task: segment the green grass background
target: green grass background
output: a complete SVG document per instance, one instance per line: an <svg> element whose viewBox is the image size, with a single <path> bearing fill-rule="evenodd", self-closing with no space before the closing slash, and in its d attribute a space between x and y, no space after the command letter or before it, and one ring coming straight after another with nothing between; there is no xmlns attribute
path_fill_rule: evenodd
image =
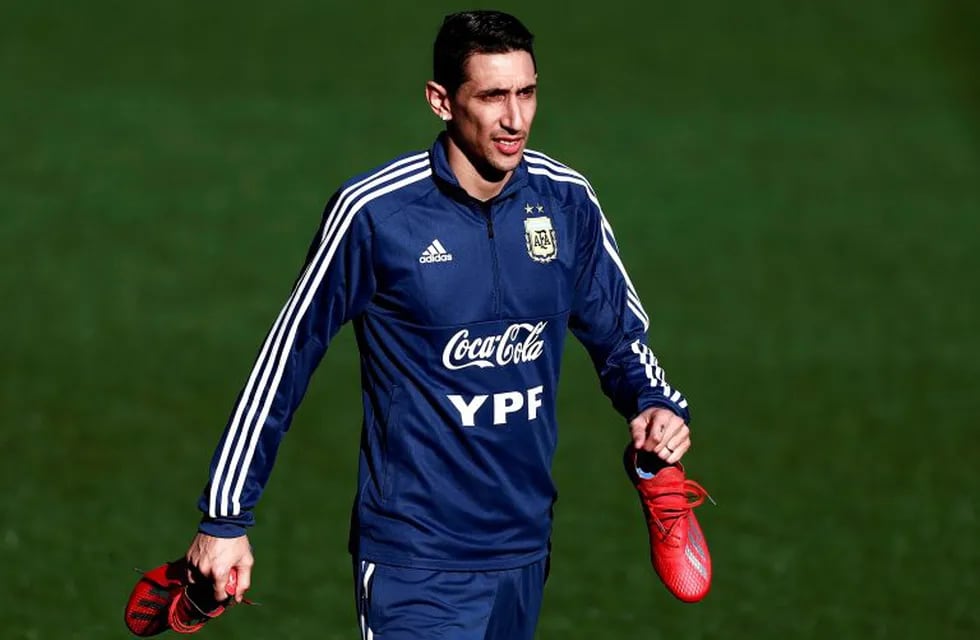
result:
<svg viewBox="0 0 980 640"><path fill-rule="evenodd" d="M980 638L980 447L976 433L980 371L980 8L969 1L775 1L503 3L537 33L541 94L533 145L589 174L616 229L623 254L654 321L651 339L674 382L692 399L695 444L687 466L720 503L698 511L713 550L715 587L704 603L689 607L672 600L650 571L639 507L619 468L625 429L600 393L582 348L570 342L559 413L563 421L555 471L561 492L540 638ZM402 3L122 1L3 2L0 23L0 243L0 637L21 640L126 638L120 612L139 568L182 554L196 527L195 504L215 442L265 331L285 298L326 198L341 181L404 151L427 147L438 125L421 100L432 38L444 13L469 7L449 2ZM254 595L264 607L234 612L202 632L207 638L356 638L345 538L359 427L357 360L350 332L343 332L318 371L258 512Z"/></svg>

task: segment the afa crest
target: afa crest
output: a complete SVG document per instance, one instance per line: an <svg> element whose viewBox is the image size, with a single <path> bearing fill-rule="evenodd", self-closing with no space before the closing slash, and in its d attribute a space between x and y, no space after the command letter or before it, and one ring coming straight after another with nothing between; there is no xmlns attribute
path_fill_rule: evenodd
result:
<svg viewBox="0 0 980 640"><path fill-rule="evenodd" d="M553 261L557 256L557 237L550 218L546 216L538 216L524 219L526 245L528 253L531 259L540 263L547 263Z"/></svg>

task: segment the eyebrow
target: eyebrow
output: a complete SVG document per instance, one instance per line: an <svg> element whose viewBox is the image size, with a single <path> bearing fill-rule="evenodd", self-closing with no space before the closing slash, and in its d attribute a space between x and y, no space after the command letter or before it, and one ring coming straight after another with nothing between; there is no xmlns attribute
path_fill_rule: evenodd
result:
<svg viewBox="0 0 980 640"><path fill-rule="evenodd" d="M489 97L508 94L510 91L504 88L490 88L476 93L476 97ZM535 90L538 84L534 83L520 88L516 90L516 93L524 93L530 90Z"/></svg>

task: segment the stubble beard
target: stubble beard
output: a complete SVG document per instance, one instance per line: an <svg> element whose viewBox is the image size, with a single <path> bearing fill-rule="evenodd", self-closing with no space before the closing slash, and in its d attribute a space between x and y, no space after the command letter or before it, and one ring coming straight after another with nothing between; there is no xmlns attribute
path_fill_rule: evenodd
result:
<svg viewBox="0 0 980 640"><path fill-rule="evenodd" d="M499 183L506 179L509 174L517 168L524 154L524 147L520 153L510 156L504 156L497 151L491 138L485 144L467 145L465 140L456 139L455 144L462 152L476 172L486 181L492 183ZM453 132L450 130L451 137Z"/></svg>
<svg viewBox="0 0 980 640"><path fill-rule="evenodd" d="M502 179L508 174L517 168L523 157L524 149L522 148L520 152L512 156L504 156L497 151L492 140L486 145L482 159L482 166L476 165L479 172L485 177L489 179L494 173L498 179Z"/></svg>

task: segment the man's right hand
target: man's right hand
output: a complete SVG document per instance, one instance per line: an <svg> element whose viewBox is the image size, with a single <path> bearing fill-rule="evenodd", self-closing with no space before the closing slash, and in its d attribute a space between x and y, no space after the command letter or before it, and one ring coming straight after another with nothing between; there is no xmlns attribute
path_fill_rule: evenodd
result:
<svg viewBox="0 0 980 640"><path fill-rule="evenodd" d="M195 582L195 569L198 577L202 576L214 582L215 601L220 602L228 597L226 590L232 568L237 571L237 584L234 591L235 602L242 602L245 592L249 589L251 572L254 561L249 541L246 535L235 538L218 538L199 532L191 543L186 555L189 566L188 571L188 581Z"/></svg>

